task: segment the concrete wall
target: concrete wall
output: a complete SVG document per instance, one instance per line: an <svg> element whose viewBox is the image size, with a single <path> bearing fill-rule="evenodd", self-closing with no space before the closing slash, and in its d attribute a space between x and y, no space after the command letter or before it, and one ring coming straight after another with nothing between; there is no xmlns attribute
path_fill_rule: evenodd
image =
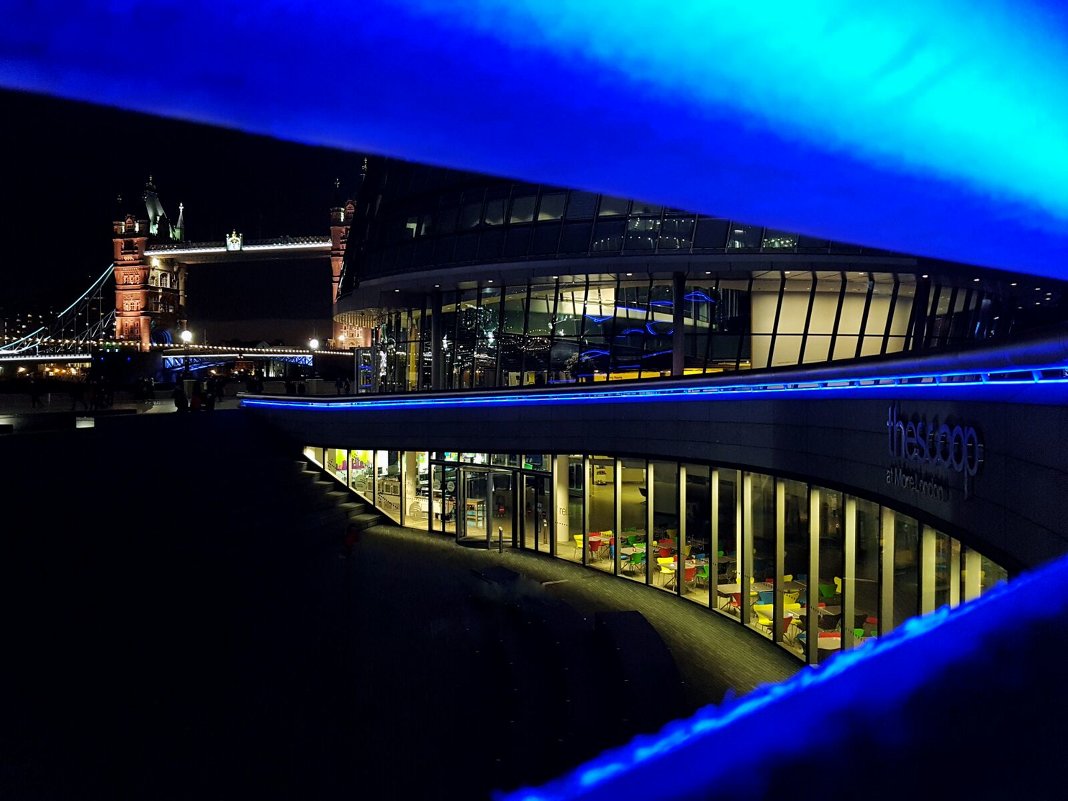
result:
<svg viewBox="0 0 1068 801"><path fill-rule="evenodd" d="M1068 552L1068 523L1061 500L1068 497L1068 462L1061 443L1068 442L1068 411L1060 388L1041 394L1041 403L1019 403L1014 387L994 388L967 396L950 385L939 387L886 387L817 392L752 393L752 398L684 401L644 401L500 406L464 405L440 407L316 409L245 409L302 442L349 447L465 451L586 453L696 461L750 469L842 489L914 515L986 553L1012 570L1036 565ZM896 402L901 416L973 427L982 441L984 460L966 490L963 472L899 459L890 454L887 424L888 410ZM896 483L895 466L924 476L935 490L927 494Z"/></svg>

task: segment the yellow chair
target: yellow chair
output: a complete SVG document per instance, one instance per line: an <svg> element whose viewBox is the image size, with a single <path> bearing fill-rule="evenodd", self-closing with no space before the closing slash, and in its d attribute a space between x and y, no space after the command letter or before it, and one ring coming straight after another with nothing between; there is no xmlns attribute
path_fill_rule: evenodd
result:
<svg viewBox="0 0 1068 801"><path fill-rule="evenodd" d="M769 634L773 634L774 622L774 604L756 604L752 607L757 619L757 624L767 629ZM783 626L782 630L784 639L790 640L789 633L801 608L800 604L787 602L784 606Z"/></svg>
<svg viewBox="0 0 1068 801"><path fill-rule="evenodd" d="M658 557L657 562L659 570L659 574L662 578L664 586L668 585L670 579L673 579L675 574L675 561L673 557Z"/></svg>
<svg viewBox="0 0 1068 801"><path fill-rule="evenodd" d="M773 618L774 612L774 604L753 604L752 608L756 616L756 623L766 629L770 635L773 630L774 622Z"/></svg>
<svg viewBox="0 0 1068 801"><path fill-rule="evenodd" d="M574 556L579 559L581 558L583 549L583 535L573 535L573 537L575 548L575 552Z"/></svg>

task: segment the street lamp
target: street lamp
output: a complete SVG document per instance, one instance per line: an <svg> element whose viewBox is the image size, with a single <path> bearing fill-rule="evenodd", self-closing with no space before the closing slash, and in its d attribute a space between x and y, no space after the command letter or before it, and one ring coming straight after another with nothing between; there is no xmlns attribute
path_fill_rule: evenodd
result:
<svg viewBox="0 0 1068 801"><path fill-rule="evenodd" d="M308 344L312 352L311 365L313 378L317 377L317 373L315 359L315 352L319 347L319 340L316 338L312 338Z"/></svg>
<svg viewBox="0 0 1068 801"><path fill-rule="evenodd" d="M184 377L189 376L189 346L193 338L192 332L188 330L182 330L179 336L185 347L184 372Z"/></svg>

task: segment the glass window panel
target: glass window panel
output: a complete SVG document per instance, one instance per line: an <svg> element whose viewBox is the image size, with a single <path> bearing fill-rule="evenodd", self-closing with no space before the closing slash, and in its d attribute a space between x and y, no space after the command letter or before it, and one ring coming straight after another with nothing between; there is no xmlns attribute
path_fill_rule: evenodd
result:
<svg viewBox="0 0 1068 801"><path fill-rule="evenodd" d="M893 516L894 532L893 540L894 544L893 564L894 568L893 605L893 618L883 628L884 632L919 614L920 588L919 584L920 528L915 519L895 512Z"/></svg>
<svg viewBox="0 0 1068 801"><path fill-rule="evenodd" d="M451 236L447 236L437 240L434 249L434 257L436 261L443 263L454 261L455 241L455 237Z"/></svg>
<svg viewBox="0 0 1068 801"><path fill-rule="evenodd" d="M453 257L453 261L473 261L476 257L479 238L477 233L470 233L455 237L455 247Z"/></svg>
<svg viewBox="0 0 1068 801"><path fill-rule="evenodd" d="M463 536L485 542L488 528L491 524L489 514L491 507L489 472L484 470L461 469L463 494L462 499L464 509L463 520Z"/></svg>
<svg viewBox="0 0 1068 801"><path fill-rule="evenodd" d="M532 195L526 195L512 198L511 210L509 220L510 223L525 223L532 222L536 198Z"/></svg>
<svg viewBox="0 0 1068 801"><path fill-rule="evenodd" d="M999 584L1008 581L1008 573L1006 569L1002 567L986 556L981 556L981 591L985 593Z"/></svg>
<svg viewBox="0 0 1068 801"><path fill-rule="evenodd" d="M537 220L541 221L556 220L561 219L565 203L566 194L562 193L548 193L541 196Z"/></svg>
<svg viewBox="0 0 1068 801"><path fill-rule="evenodd" d="M646 465L644 460L632 459L621 459L616 462L619 471L620 493L619 503L621 519L620 566L621 574L633 580L645 583L648 555L645 489L646 477Z"/></svg>
<svg viewBox="0 0 1068 801"><path fill-rule="evenodd" d="M797 246L798 236L793 233L771 229L766 229L763 236L762 247L766 249L792 249Z"/></svg>
<svg viewBox="0 0 1068 801"><path fill-rule="evenodd" d="M348 464L347 451L343 449L327 448L325 452L325 462L324 466L330 475L345 486L348 487Z"/></svg>
<svg viewBox="0 0 1068 801"><path fill-rule="evenodd" d="M675 592L677 579L680 548L679 537L678 489L677 464L673 462L654 461L649 463L652 471L653 536L652 555L654 568L652 577L654 586Z"/></svg>
<svg viewBox="0 0 1068 801"><path fill-rule="evenodd" d="M835 654L841 649L842 639L841 634L843 626L842 615L843 608L842 599L844 576L844 493L820 487L819 492L819 573L815 590L818 594L817 619L818 640L816 662L821 661Z"/></svg>
<svg viewBox="0 0 1068 801"><path fill-rule="evenodd" d="M550 508L549 499L549 477L544 475L520 474L520 482L523 489L524 513L522 520L523 534L522 547L529 550L548 552L551 525L548 514Z"/></svg>
<svg viewBox="0 0 1068 801"><path fill-rule="evenodd" d="M402 462L403 466L404 502L406 509L404 524L408 527L426 531L430 508L430 476L428 454L423 451L409 451L403 453Z"/></svg>
<svg viewBox="0 0 1068 801"><path fill-rule="evenodd" d="M628 250L654 250L658 238L660 227L660 220L652 218L632 218L627 221L626 237L624 247Z"/></svg>
<svg viewBox="0 0 1068 801"><path fill-rule="evenodd" d="M730 223L727 219L701 217L697 220L694 237L694 247L701 248L725 248Z"/></svg>
<svg viewBox="0 0 1068 801"><path fill-rule="evenodd" d="M395 523L400 523L401 517L400 451L376 451L375 467L376 483L375 506L383 512Z"/></svg>
<svg viewBox="0 0 1068 801"><path fill-rule="evenodd" d="M505 199L498 199L487 200L485 207L485 212L484 221L486 225L502 225L504 221L504 217Z"/></svg>
<svg viewBox="0 0 1068 801"><path fill-rule="evenodd" d="M589 248L591 228L589 223L571 223L563 226L558 249L558 253L587 253Z"/></svg>
<svg viewBox="0 0 1068 801"><path fill-rule="evenodd" d="M741 484L739 470L717 469L718 504L713 511L717 522L718 536L714 554L710 554L714 560L718 608L736 618L740 618L741 602L741 585L738 558L742 551L740 519Z"/></svg>
<svg viewBox="0 0 1068 801"><path fill-rule="evenodd" d="M572 562L581 563L586 545L583 522L584 508L583 500L585 480L583 455L579 454L557 456L556 496L561 501L556 504L557 523L556 527L556 556ZM601 543L600 538L595 538L591 545L590 560L605 558L610 547L607 541Z"/></svg>
<svg viewBox="0 0 1068 801"><path fill-rule="evenodd" d="M662 250L689 249L691 246L695 219L687 217L672 217L664 220L660 228L659 247Z"/></svg>
<svg viewBox="0 0 1068 801"><path fill-rule="evenodd" d="M557 249L560 233L560 228L559 224L544 224L535 226L534 234L530 249L531 254L542 255L555 253Z"/></svg>
<svg viewBox="0 0 1068 801"><path fill-rule="evenodd" d="M593 241L591 250L595 252L618 252L622 246L625 227L625 220L601 221L595 224Z"/></svg>
<svg viewBox="0 0 1068 801"><path fill-rule="evenodd" d="M687 464L685 488L685 536L680 538L680 546L685 556L685 565L681 580L681 593L688 600L705 607L709 605L712 584L715 578L708 550L711 539L711 516L710 469L707 465Z"/></svg>
<svg viewBox="0 0 1068 801"><path fill-rule="evenodd" d="M349 473L350 487L361 497L369 502L373 501L373 452L369 450L349 450Z"/></svg>
<svg viewBox="0 0 1068 801"><path fill-rule="evenodd" d="M598 196L594 193L582 191L571 191L566 212L567 219L585 219L592 218L595 214Z"/></svg>
<svg viewBox="0 0 1068 801"><path fill-rule="evenodd" d="M514 227L507 231L504 247L503 255L507 257L519 257L527 255L531 234L531 226L525 226Z"/></svg>
<svg viewBox="0 0 1068 801"><path fill-rule="evenodd" d="M879 633L880 563L882 540L880 526L880 505L866 500L856 499L856 561L854 571L854 644L859 646L864 640L877 637Z"/></svg>
<svg viewBox="0 0 1068 801"><path fill-rule="evenodd" d="M489 260L500 258L503 250L504 242L504 230L492 230L483 232L479 239L478 252L478 258Z"/></svg>
<svg viewBox="0 0 1068 801"><path fill-rule="evenodd" d="M801 635L808 612L807 578L810 546L809 523L809 502L808 487L807 483L791 480L783 480L783 508L783 566L782 585L778 586L783 606L783 645L800 657L804 657L804 639Z"/></svg>
<svg viewBox="0 0 1068 801"><path fill-rule="evenodd" d="M589 465L589 526L590 536L596 540L595 535L599 535L600 545L596 552L591 544L591 560L589 564L595 568L610 573L614 572L614 564L615 549L620 543L616 537L615 525L615 460L611 456L590 456ZM609 550L605 553L606 542Z"/></svg>
<svg viewBox="0 0 1068 801"><path fill-rule="evenodd" d="M776 492L774 477L753 472L750 476L751 486L750 502L751 532L751 549L746 560L748 592L751 605L751 616L748 624L770 637L771 633L770 625L761 625L761 617L768 619L766 607L772 600L775 587L775 536L776 532L775 509Z"/></svg>
<svg viewBox="0 0 1068 801"><path fill-rule="evenodd" d="M481 201L474 203L467 203L462 208L460 218L460 228L473 228L478 226L480 219L482 207Z"/></svg>
<svg viewBox="0 0 1068 801"><path fill-rule="evenodd" d="M599 216L627 215L629 209L630 203L629 199L620 198L609 196L602 196L600 201Z"/></svg>
<svg viewBox="0 0 1068 801"><path fill-rule="evenodd" d="M762 238L762 227L735 223L734 223L730 226L727 244L727 248L732 249L754 249L759 248Z"/></svg>

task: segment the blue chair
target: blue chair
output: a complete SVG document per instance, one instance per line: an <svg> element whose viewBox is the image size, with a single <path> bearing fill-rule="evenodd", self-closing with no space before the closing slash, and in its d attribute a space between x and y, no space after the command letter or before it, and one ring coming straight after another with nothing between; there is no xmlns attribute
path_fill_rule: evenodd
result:
<svg viewBox="0 0 1068 801"><path fill-rule="evenodd" d="M770 604L774 603L774 590L758 591L758 604Z"/></svg>

